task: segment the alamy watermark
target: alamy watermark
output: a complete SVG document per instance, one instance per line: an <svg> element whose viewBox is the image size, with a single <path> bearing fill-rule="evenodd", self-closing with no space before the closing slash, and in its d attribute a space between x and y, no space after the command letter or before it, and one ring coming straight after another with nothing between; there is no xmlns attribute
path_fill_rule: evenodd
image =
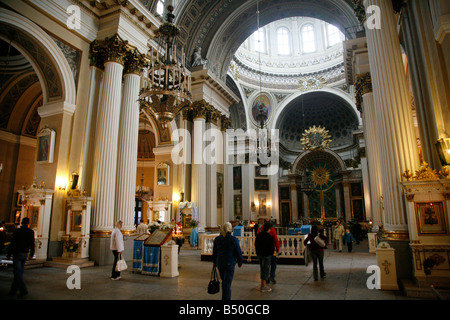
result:
<svg viewBox="0 0 450 320"><path fill-rule="evenodd" d="M66 12L69 16L66 21L66 25L68 29L73 30L77 30L81 29L81 10L79 6L77 5L70 5L69 7L68 5Z"/></svg>

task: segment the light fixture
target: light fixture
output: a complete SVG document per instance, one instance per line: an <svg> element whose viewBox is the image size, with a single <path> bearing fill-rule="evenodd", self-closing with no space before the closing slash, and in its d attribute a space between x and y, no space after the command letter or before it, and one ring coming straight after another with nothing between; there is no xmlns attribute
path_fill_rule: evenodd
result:
<svg viewBox="0 0 450 320"><path fill-rule="evenodd" d="M316 184L314 182L312 178L312 174L308 171L310 170L305 170L305 174L301 183L300 186L301 191L303 191L308 197L314 192L316 188Z"/></svg>
<svg viewBox="0 0 450 320"><path fill-rule="evenodd" d="M450 138L440 138L436 143L436 147L441 163L443 166L450 165Z"/></svg>
<svg viewBox="0 0 450 320"><path fill-rule="evenodd" d="M179 29L173 22L175 17L172 13L174 9L170 4L168 7L167 20L156 32L156 39L161 48L157 49L152 49L149 51L150 59L148 70L147 87L141 89L139 100L141 108L149 110L161 124L165 128L183 108L190 107L191 101L191 79L190 72L187 70L184 49L177 50L176 38L179 33Z"/></svg>

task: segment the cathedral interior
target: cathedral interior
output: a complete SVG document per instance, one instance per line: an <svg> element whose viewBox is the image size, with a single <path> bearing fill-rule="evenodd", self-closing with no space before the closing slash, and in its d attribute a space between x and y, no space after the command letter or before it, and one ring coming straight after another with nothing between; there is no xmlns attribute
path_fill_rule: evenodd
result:
<svg viewBox="0 0 450 320"><path fill-rule="evenodd" d="M288 235L291 229L317 224L333 230L337 219L349 226L361 225L374 237L370 239L394 249L397 279L412 278L419 284L450 285L450 27L450 2L446 0L245 0L46 0L0 0L0 191L0 220L9 231L27 216L36 235L36 260L45 261L68 255L66 244L75 238L81 244L75 255L101 266L112 263L108 242L115 223L121 219L123 236L134 240L138 223L180 225L186 242L195 227L205 239L215 234L226 221L249 228L270 219L281 235ZM132 260L132 241L128 241L128 259Z"/></svg>

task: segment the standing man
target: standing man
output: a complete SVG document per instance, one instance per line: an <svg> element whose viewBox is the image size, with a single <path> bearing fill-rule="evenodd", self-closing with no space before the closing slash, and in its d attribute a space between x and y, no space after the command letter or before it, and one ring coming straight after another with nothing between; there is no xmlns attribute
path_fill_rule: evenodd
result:
<svg viewBox="0 0 450 320"><path fill-rule="evenodd" d="M340 250L338 251L341 252L342 252L343 242L343 237L345 233L344 227L342 224L341 220L337 220L337 225L334 231L334 239L337 243L336 244L336 249Z"/></svg>
<svg viewBox="0 0 450 320"><path fill-rule="evenodd" d="M144 219L140 219L140 223L137 227L136 233L139 235L146 234L148 233L148 225L145 224L143 220Z"/></svg>
<svg viewBox="0 0 450 320"><path fill-rule="evenodd" d="M111 279L114 280L118 280L122 277L120 277L120 272L116 271L116 267L118 259L119 259L119 255L121 255L124 250L123 234L122 233L120 229L122 228L123 223L122 221L118 221L115 227L112 232L111 237L111 243L110 248L112 251L114 256L114 260Z"/></svg>
<svg viewBox="0 0 450 320"><path fill-rule="evenodd" d="M28 228L30 221L26 216L22 221L20 228L14 231L10 245L7 252L7 259L10 259L12 253L13 257L13 268L14 278L9 295L15 295L19 290L19 297L25 296L28 292L23 278L24 268L27 257L29 254L29 259L33 258L35 251L35 246L34 231Z"/></svg>

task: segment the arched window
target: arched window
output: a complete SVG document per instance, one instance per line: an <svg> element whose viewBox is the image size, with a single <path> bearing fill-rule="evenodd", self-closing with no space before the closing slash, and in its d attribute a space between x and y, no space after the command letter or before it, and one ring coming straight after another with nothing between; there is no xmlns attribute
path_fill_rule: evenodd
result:
<svg viewBox="0 0 450 320"><path fill-rule="evenodd" d="M290 53L289 33L288 29L284 27L282 27L277 30L277 40L278 54L281 55L289 55Z"/></svg>
<svg viewBox="0 0 450 320"><path fill-rule="evenodd" d="M156 8L157 15L158 14L161 16L163 16L164 12L165 0L158 0Z"/></svg>
<svg viewBox="0 0 450 320"><path fill-rule="evenodd" d="M330 24L327 25L327 30L328 46L332 46L337 44L341 42L340 30L336 27Z"/></svg>
<svg viewBox="0 0 450 320"><path fill-rule="evenodd" d="M254 43L255 51L258 52L264 52L266 51L265 48L266 47L265 42L265 33L263 28L261 28L254 32Z"/></svg>
<svg viewBox="0 0 450 320"><path fill-rule="evenodd" d="M316 51L315 33L314 30L313 26L311 24L307 24L301 28L301 40L304 54L305 53L310 53Z"/></svg>

